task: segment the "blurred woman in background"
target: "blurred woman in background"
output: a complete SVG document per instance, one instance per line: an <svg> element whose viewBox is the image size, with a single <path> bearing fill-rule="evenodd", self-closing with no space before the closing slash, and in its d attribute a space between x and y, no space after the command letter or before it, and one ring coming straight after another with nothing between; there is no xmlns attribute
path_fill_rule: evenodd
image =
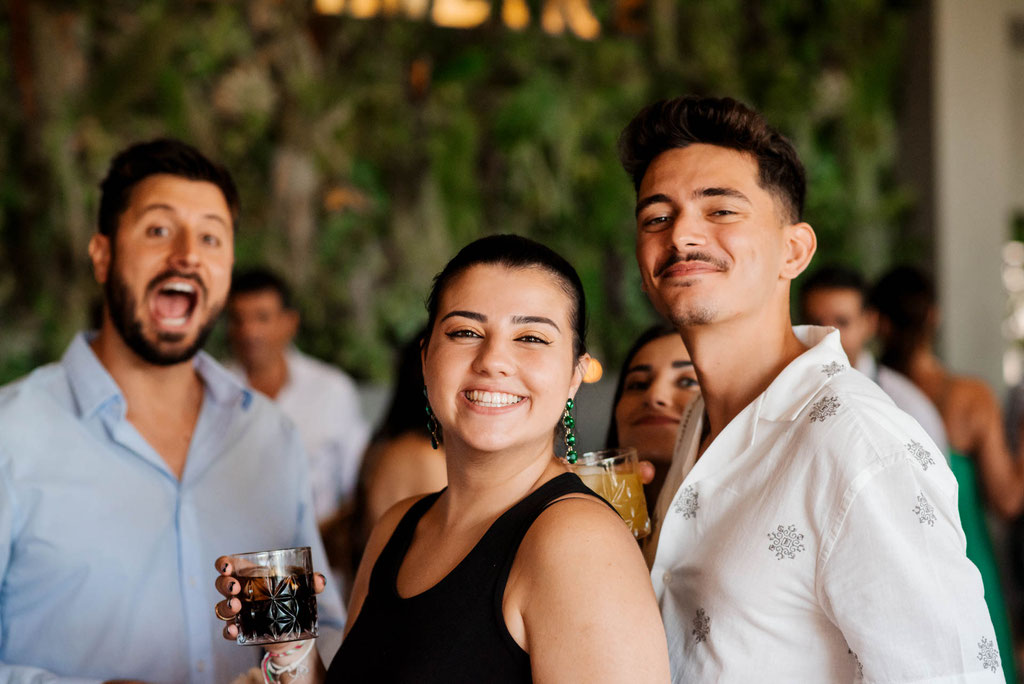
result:
<svg viewBox="0 0 1024 684"><path fill-rule="evenodd" d="M1012 518L1024 510L1024 461L1013 459L1006 444L1000 405L991 389L980 379L956 374L947 369L934 351L933 342L940 322L934 285L929 277L917 269L905 266L896 268L884 275L873 288L870 297L871 304L879 313L879 337L882 343L881 363L909 377L934 403L942 417L950 448L950 466L959 484L958 508L966 540L966 554L982 574L986 601L995 630L1004 674L1008 682L1016 682L1015 652L997 563L985 517L986 503L1003 518Z"/></svg>
<svg viewBox="0 0 1024 684"><path fill-rule="evenodd" d="M628 352L618 378L606 443L608 447L629 446L636 448L640 459L650 461L654 466L654 479L644 486L648 508L653 511L672 459L677 433L684 410L700 391L693 365L678 332L666 324L659 324L648 329L640 335Z"/></svg>
<svg viewBox="0 0 1024 684"><path fill-rule="evenodd" d="M443 445L432 446L430 436L426 429L427 417L424 412L423 388L424 384L421 363L421 343L427 331L422 330L402 348L391 402L384 418L372 438L363 460L360 482L364 492L361 524L365 531L364 540L385 511L398 502L411 496L440 490L447 484L446 467Z"/></svg>

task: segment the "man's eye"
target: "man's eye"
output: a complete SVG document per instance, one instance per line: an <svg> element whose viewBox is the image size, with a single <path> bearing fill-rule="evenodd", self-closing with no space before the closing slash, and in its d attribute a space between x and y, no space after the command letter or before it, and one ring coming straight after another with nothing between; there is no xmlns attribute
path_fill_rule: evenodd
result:
<svg viewBox="0 0 1024 684"><path fill-rule="evenodd" d="M217 235L208 234L204 235L202 239L204 244L213 247L219 247L222 243L221 239Z"/></svg>
<svg viewBox="0 0 1024 684"><path fill-rule="evenodd" d="M169 229L165 226L151 226L146 230L147 235L155 237L163 237L169 234Z"/></svg>
<svg viewBox="0 0 1024 684"><path fill-rule="evenodd" d="M713 216L730 216L737 214L734 211L726 209L720 209L711 212L710 215Z"/></svg>
<svg viewBox="0 0 1024 684"><path fill-rule="evenodd" d="M640 225L641 229L648 232L655 232L663 230L666 228L670 220L670 216L656 216L641 220Z"/></svg>

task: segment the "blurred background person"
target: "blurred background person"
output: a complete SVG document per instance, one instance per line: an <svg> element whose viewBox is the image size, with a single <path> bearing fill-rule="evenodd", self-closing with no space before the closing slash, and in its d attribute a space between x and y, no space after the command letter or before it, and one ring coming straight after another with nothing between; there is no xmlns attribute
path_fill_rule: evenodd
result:
<svg viewBox="0 0 1024 684"><path fill-rule="evenodd" d="M290 290L282 278L267 269L258 268L237 273L233 280L227 307L228 337L235 361L226 365L246 381L249 386L271 398L297 426L309 459L314 504L317 520L322 525L352 501L363 451L370 431L363 417L356 385L350 377L337 368L302 353L293 344L300 322L300 315L293 305Z"/></svg>
<svg viewBox="0 0 1024 684"><path fill-rule="evenodd" d="M344 569L346 586L350 587L371 531L383 513L396 503L412 496L439 491L447 485L446 465L443 445L432 446L424 408L423 391L424 385L420 352L425 328L407 342L401 350L390 402L363 456L353 503L345 515L340 516L323 530L325 543L332 566Z"/></svg>
<svg viewBox="0 0 1024 684"><path fill-rule="evenodd" d="M1024 462L1013 459L1006 444L1000 406L992 390L980 379L955 374L947 369L934 351L933 344L940 320L934 285L929 277L916 268L904 266L892 269L881 277L870 293L870 303L879 313L879 336L882 343L881 363L907 375L932 401L942 416L950 447L950 465L959 483L959 512L967 543L967 554L981 572L985 587L985 597L996 633L1004 674L1009 682L1016 681L1013 643L999 571L985 517L986 505L1003 518L1011 518L1019 514L1024 506Z"/></svg>
<svg viewBox="0 0 1024 684"><path fill-rule="evenodd" d="M870 378L890 396L896 405L918 421L945 455L949 447L942 418L934 404L909 378L887 366L879 364L867 346L876 335L878 314L867 302L868 291L866 281L860 273L850 268L832 265L820 268L804 280L800 292L801 315L804 323L835 328L840 332L841 344L851 364L859 371Z"/></svg>
<svg viewBox="0 0 1024 684"><path fill-rule="evenodd" d="M654 466L654 479L643 487L649 509L653 509L671 462L681 419L686 408L701 392L690 357L677 331L667 324L656 324L642 333L627 353L616 386L606 443L609 448L623 446L635 447L641 459L650 461Z"/></svg>
<svg viewBox="0 0 1024 684"><path fill-rule="evenodd" d="M423 331L407 343L402 350L391 400L384 417L374 433L364 459L360 484L365 490L364 521L367 533L385 511L398 502L411 496L437 491L445 487L447 479L443 444L432 445L423 408L423 376L420 356Z"/></svg>

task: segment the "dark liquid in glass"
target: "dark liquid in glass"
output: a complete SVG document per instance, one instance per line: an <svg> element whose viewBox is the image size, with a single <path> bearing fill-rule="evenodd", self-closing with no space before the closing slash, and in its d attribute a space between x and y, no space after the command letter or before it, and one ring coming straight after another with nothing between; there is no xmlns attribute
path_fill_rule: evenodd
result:
<svg viewBox="0 0 1024 684"><path fill-rule="evenodd" d="M239 643L295 640L310 638L317 635L317 609L312 575L306 573L300 568L290 568L290 575L275 575L271 569L258 567L238 571L241 588L239 595L242 605L237 621L240 636Z"/></svg>

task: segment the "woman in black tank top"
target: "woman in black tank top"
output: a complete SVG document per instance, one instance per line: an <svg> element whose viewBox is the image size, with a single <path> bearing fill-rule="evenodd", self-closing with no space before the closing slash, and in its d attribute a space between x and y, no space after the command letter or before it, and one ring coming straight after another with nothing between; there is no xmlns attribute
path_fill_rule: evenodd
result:
<svg viewBox="0 0 1024 684"><path fill-rule="evenodd" d="M555 456L555 435L569 399L575 395L589 359L584 348L585 303L579 278L569 264L545 246L517 236L492 236L469 244L438 275L428 302L429 321L422 348L429 421L445 444L449 486L441 492L398 504L381 519L370 538L353 587L346 638L328 671L317 665L283 675L283 682L397 682L422 683L566 681L609 682L663 682L669 679L666 642L647 569L627 527L608 505L589 491ZM217 605L218 615L232 616L239 604L230 599ZM302 655L298 653L271 658L278 670Z"/></svg>

